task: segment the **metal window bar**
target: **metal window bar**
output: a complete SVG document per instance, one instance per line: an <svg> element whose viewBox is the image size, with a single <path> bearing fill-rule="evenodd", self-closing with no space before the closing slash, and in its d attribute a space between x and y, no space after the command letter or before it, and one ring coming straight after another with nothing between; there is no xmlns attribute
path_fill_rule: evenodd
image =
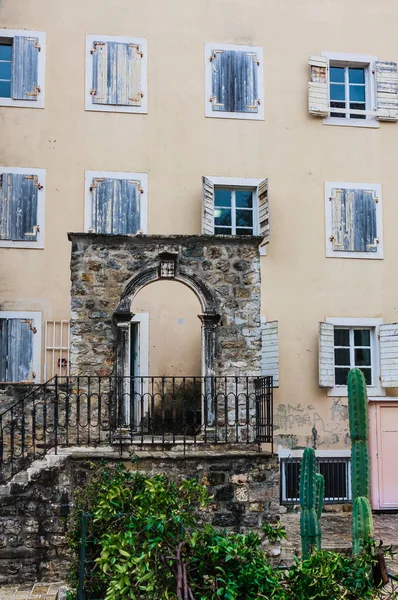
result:
<svg viewBox="0 0 398 600"><path fill-rule="evenodd" d="M316 461L317 465L317 472L321 473L325 479L325 493L324 504L339 504L350 503L352 498L351 493L351 480L350 457L317 457ZM281 481L280 486L280 501L282 505L299 504L299 480L302 457L289 457L287 458L282 458L280 462Z"/></svg>
<svg viewBox="0 0 398 600"><path fill-rule="evenodd" d="M70 322L66 320L55 321L57 320L48 320L45 324L45 364L44 368L45 376L45 380L58 376L69 376L70 372Z"/></svg>

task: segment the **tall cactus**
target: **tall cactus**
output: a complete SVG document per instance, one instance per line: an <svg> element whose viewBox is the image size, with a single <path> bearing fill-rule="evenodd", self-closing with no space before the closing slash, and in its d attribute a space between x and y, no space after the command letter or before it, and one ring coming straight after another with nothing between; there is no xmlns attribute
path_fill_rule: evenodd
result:
<svg viewBox="0 0 398 600"><path fill-rule="evenodd" d="M352 443L351 471L353 508L352 519L352 540L353 554L357 555L373 535L373 520L369 501L370 477L370 466L368 444L369 427L368 422L368 408L366 382L363 374L360 369L355 368L350 370L348 377L348 400L350 435Z"/></svg>
<svg viewBox="0 0 398 600"><path fill-rule="evenodd" d="M301 509L300 518L300 528L303 557L308 557L314 547L320 549L321 545L321 531L319 519L322 511L324 488L323 476L316 474L316 462L315 453L312 448L305 448L303 455L300 476L300 505Z"/></svg>

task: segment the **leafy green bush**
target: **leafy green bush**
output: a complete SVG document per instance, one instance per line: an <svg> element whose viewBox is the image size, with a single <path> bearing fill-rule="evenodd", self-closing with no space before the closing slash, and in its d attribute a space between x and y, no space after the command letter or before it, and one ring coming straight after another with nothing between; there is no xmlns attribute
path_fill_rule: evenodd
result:
<svg viewBox="0 0 398 600"><path fill-rule="evenodd" d="M75 557L70 574L70 582L75 592L77 588L81 537L81 512L88 513L85 570L85 593L87 599L126 600L257 600L265 599L280 600L369 600L379 597L371 579L372 559L370 554L363 553L355 559L335 552L316 551L306 560L295 559L293 566L286 570L271 565L262 548L262 540L256 533L242 534L221 532L208 525L198 527L197 512L200 505L204 507L209 499L206 490L194 480L186 480L178 484L164 475L148 476L127 470L122 464L115 467L104 467L95 472L87 486L76 493L74 519L70 528L69 543ZM264 533L272 541L285 537L285 531L279 524L274 527L265 526Z"/></svg>

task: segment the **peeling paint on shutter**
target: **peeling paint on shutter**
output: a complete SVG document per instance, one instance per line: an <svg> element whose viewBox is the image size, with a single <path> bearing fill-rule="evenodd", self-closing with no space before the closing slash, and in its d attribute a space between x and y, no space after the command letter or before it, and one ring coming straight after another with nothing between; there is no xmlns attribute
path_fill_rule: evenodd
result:
<svg viewBox="0 0 398 600"><path fill-rule="evenodd" d="M329 87L328 78L329 62L327 58L325 57L310 55L308 58L308 62L310 69L310 80L308 84L308 109L310 114L320 117L327 117L329 114Z"/></svg>
<svg viewBox="0 0 398 600"><path fill-rule="evenodd" d="M109 178L95 178L91 187L92 195L92 228L97 233L120 234L135 234L140 228L140 217L141 191L140 182L136 180L119 179Z"/></svg>
<svg viewBox="0 0 398 600"><path fill-rule="evenodd" d="M93 83L91 93L94 104L141 106L143 98L141 76L142 53L138 45L129 43L107 42L96 41L93 45L92 53L93 59Z"/></svg>
<svg viewBox="0 0 398 600"><path fill-rule="evenodd" d="M381 383L384 388L398 387L398 323L392 323L390 324L383 324L379 326L380 342L380 354L381 376Z"/></svg>
<svg viewBox="0 0 398 600"><path fill-rule="evenodd" d="M214 185L208 178L204 177L202 179L202 234L207 235L214 235Z"/></svg>
<svg viewBox="0 0 398 600"><path fill-rule="evenodd" d="M9 173L2 173L0 181L0 240L23 241L36 241L38 228L38 189L41 187L35 175L29 175Z"/></svg>
<svg viewBox="0 0 398 600"><path fill-rule="evenodd" d="M25 319L14 319L0 319L0 381L5 382L15 382L28 381L32 380L33 352L33 337L35 330L32 326L30 321Z"/></svg>
<svg viewBox="0 0 398 600"><path fill-rule="evenodd" d="M261 363L261 371L263 376L273 376L273 387L279 387L279 355L278 332L278 321L273 321L267 322L265 318L261 317L262 346Z"/></svg>
<svg viewBox="0 0 398 600"><path fill-rule="evenodd" d="M212 63L212 97L209 99L212 103L212 107L213 111L234 112L257 113L259 101L258 94L258 75L257 70L259 65L259 61L256 53L252 52L219 50L214 50L211 57Z"/></svg>
<svg viewBox="0 0 398 600"><path fill-rule="evenodd" d="M376 109L376 116L379 121L398 121L398 77L397 62L383 62L377 61L375 65L376 93L377 106Z"/></svg>
<svg viewBox="0 0 398 600"><path fill-rule="evenodd" d="M40 50L38 38L19 36L13 37L12 60L12 98L15 100L26 100L37 101L40 90L38 83L38 53Z"/></svg>
<svg viewBox="0 0 398 600"><path fill-rule="evenodd" d="M258 186L257 191L258 198L259 222L259 235L264 237L261 245L269 244L270 238L270 233L269 210L268 183L268 178L262 181Z"/></svg>
<svg viewBox="0 0 398 600"><path fill-rule="evenodd" d="M117 48L118 44L115 42L108 42L94 41L92 53L93 59L93 84L91 92L94 104L106 104L117 105Z"/></svg>
<svg viewBox="0 0 398 600"><path fill-rule="evenodd" d="M333 188L330 201L332 202L332 236L333 250L337 251L368 252L377 252L378 242L377 231L376 204L378 200L373 190L361 190L357 189L351 190Z"/></svg>
<svg viewBox="0 0 398 600"><path fill-rule="evenodd" d="M141 66L142 54L139 47L134 44L125 44L119 43L117 50L117 105L141 106L143 97L141 79Z"/></svg>
<svg viewBox="0 0 398 600"><path fill-rule="evenodd" d="M319 324L319 387L329 388L334 387L335 382L334 361L334 328L333 324L321 322Z"/></svg>

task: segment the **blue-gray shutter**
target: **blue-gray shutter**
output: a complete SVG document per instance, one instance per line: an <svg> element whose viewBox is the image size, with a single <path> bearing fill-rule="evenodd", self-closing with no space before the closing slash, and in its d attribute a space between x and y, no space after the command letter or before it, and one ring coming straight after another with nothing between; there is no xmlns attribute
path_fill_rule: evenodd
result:
<svg viewBox="0 0 398 600"><path fill-rule="evenodd" d="M141 191L140 182L135 180L108 178L95 178L91 187L92 195L92 228L96 233L119 234L135 234L140 228L140 199Z"/></svg>
<svg viewBox="0 0 398 600"><path fill-rule="evenodd" d="M32 325L32 321L28 319L19 319L9 318L7 319L0 319L0 381L5 382L14 382L29 381L36 376L32 373L33 359L33 336L37 331Z"/></svg>
<svg viewBox="0 0 398 600"><path fill-rule="evenodd" d="M108 42L94 41L92 53L93 59L93 84L91 92L94 104L117 105L117 48L118 44L115 42Z"/></svg>
<svg viewBox="0 0 398 600"><path fill-rule="evenodd" d="M93 57L93 83L91 93L94 104L141 106L143 94L141 88L141 66L142 54L138 45L126 43L95 41L91 52Z"/></svg>
<svg viewBox="0 0 398 600"><path fill-rule="evenodd" d="M333 250L337 251L352 252L377 252L378 239L377 232L376 205L378 200L373 191L354 189L333 189L331 198L332 204L332 234Z"/></svg>
<svg viewBox="0 0 398 600"><path fill-rule="evenodd" d="M10 173L4 173L0 175L0 239L14 241L37 241L38 221L38 189L41 187L35 175L29 175Z"/></svg>
<svg viewBox="0 0 398 600"><path fill-rule="evenodd" d="M38 38L32 37L16 36L13 38L12 59L12 98L15 100L27 100L36 101L40 92L38 81L38 53L40 50Z"/></svg>
<svg viewBox="0 0 398 600"><path fill-rule="evenodd" d="M214 50L212 54L212 107L213 111L233 112L254 113L258 113L258 76L257 72L258 66L258 60L256 54L251 52Z"/></svg>
<svg viewBox="0 0 398 600"><path fill-rule="evenodd" d="M142 54L139 47L134 44L122 43L118 43L117 54L117 105L136 106L141 106L143 94L141 80L141 66Z"/></svg>

